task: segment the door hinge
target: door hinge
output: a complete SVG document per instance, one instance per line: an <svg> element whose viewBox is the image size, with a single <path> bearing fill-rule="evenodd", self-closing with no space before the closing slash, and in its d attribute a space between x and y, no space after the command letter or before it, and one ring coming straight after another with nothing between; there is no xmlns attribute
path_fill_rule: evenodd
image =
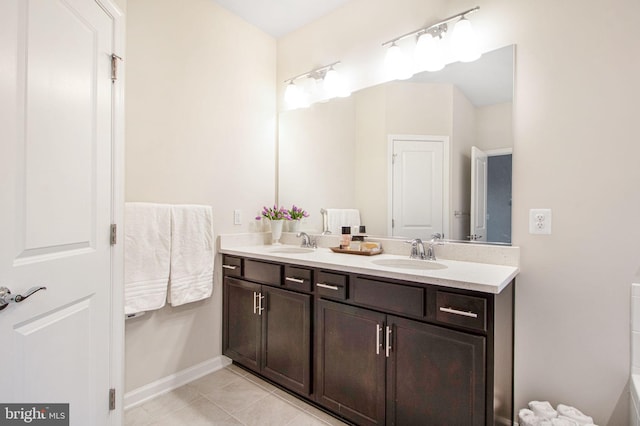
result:
<svg viewBox="0 0 640 426"><path fill-rule="evenodd" d="M392 219L392 228L396 227L395 226L395 221L396 220Z"/></svg>
<svg viewBox="0 0 640 426"><path fill-rule="evenodd" d="M118 65L117 60L123 61L121 57L115 54L111 54L111 76L112 82L115 82L118 78Z"/></svg>
<svg viewBox="0 0 640 426"><path fill-rule="evenodd" d="M114 388L110 388L112 389L109 389L109 410L115 410L116 408L116 391Z"/></svg>
<svg viewBox="0 0 640 426"><path fill-rule="evenodd" d="M117 242L117 225L115 224L111 224L110 227L110 243L111 245L115 245Z"/></svg>

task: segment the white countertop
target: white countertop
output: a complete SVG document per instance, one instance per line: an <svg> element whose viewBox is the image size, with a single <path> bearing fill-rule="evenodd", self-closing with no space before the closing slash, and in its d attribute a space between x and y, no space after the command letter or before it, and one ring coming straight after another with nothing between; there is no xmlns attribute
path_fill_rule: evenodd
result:
<svg viewBox="0 0 640 426"><path fill-rule="evenodd" d="M252 245L245 246L221 247L219 251L226 254L248 257L264 260L353 273L357 273L381 277L483 292L487 293L498 294L514 279L519 272L519 267L493 264L443 259L439 259L435 262L444 265L446 269L411 269L381 266L371 261L381 259L408 259L403 255L382 253L377 255L367 256L332 252L329 248L317 248L314 252L304 253L277 253L283 248L294 247L298 245Z"/></svg>

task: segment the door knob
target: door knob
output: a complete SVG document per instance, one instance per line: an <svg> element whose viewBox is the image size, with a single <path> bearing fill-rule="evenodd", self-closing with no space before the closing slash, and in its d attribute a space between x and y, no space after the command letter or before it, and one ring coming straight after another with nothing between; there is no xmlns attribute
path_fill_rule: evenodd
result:
<svg viewBox="0 0 640 426"><path fill-rule="evenodd" d="M0 287L0 311L7 307L10 302L19 303L23 301L35 293L41 290L46 290L46 287L41 286L39 287L33 287L28 290L24 295L12 295L10 290L6 287Z"/></svg>

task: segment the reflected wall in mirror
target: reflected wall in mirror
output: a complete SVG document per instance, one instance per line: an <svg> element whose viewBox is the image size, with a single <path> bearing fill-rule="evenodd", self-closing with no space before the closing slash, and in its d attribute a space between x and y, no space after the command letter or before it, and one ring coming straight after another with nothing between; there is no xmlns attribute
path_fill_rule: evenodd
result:
<svg viewBox="0 0 640 426"><path fill-rule="evenodd" d="M512 123L513 72L515 46L508 46L485 54L477 61L470 63L454 63L435 73L421 73L406 81L395 81L360 90L350 97L313 105L309 108L280 113L279 120L278 173L278 202L282 205L297 204L312 215L303 222L301 229L320 232L322 225L321 208L356 208L360 210L362 222L371 236L398 236L409 238L420 236L407 228L400 236L393 228L393 138L446 138L449 142L449 155L442 173L449 199L442 202L443 233L447 239L468 240L475 234L471 228L471 151L472 145L490 154L510 153L513 145ZM492 174L488 169L487 180L502 177L509 171L508 181L493 186L509 192L498 195L487 188L486 227L494 227L478 240L510 242L510 206L508 215L492 213L490 199L497 198L511 204L510 154L508 167Z"/></svg>

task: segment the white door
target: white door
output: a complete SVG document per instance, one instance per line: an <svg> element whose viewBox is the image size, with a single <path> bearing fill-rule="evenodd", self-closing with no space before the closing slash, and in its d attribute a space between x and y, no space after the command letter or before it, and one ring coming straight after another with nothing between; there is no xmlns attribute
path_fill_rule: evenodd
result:
<svg viewBox="0 0 640 426"><path fill-rule="evenodd" d="M442 140L411 140L393 139L392 156L393 160L392 167L392 235L407 238L430 239L434 233L444 234L444 192L445 183L444 174L445 148Z"/></svg>
<svg viewBox="0 0 640 426"><path fill-rule="evenodd" d="M103 425L109 422L108 396L110 373L111 278L110 227L112 208L112 98L111 63L114 21L94 0L1 0L0 8L0 211L0 285L9 288L13 295L23 294L34 285L47 287L19 303L10 303L0 310L0 364L2 368L0 403L44 404L69 403L71 425Z"/></svg>
<svg viewBox="0 0 640 426"><path fill-rule="evenodd" d="M475 241L487 241L487 154L473 145L471 156L471 191L470 234L470 240Z"/></svg>

